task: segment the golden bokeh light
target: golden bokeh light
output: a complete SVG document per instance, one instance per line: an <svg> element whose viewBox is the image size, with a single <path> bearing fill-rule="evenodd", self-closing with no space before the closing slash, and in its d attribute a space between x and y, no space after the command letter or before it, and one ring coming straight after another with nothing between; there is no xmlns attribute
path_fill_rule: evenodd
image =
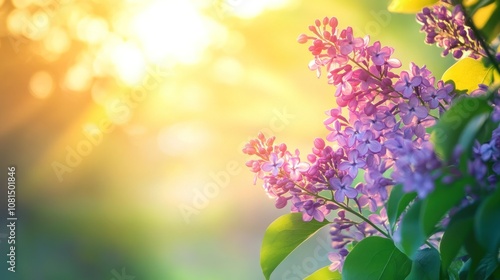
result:
<svg viewBox="0 0 500 280"><path fill-rule="evenodd" d="M29 16L29 14L28 10L24 9L15 9L11 11L7 17L7 22L6 20L7 27L10 33L17 35L19 35L23 33L23 29L26 29L25 24L28 20Z"/></svg>
<svg viewBox="0 0 500 280"><path fill-rule="evenodd" d="M274 135L279 143L289 139L290 150L298 148L304 157L310 151L312 139L328 135L323 124L324 112L334 106L334 89L323 76L320 81L306 66L312 57L306 46L297 43L296 39L318 17L339 15L360 20L352 26L372 26L376 20L371 12L387 11L383 1L360 0L364 5L351 4L358 12L349 15L342 1L264 0L0 0L0 12L4 17L4 28L0 28L3 79L0 79L2 118L6 120L0 128L0 151L5 164L18 164L22 193L19 197L26 215L23 221L26 249L18 255L27 258L18 264L27 279L75 280L119 278L109 271L125 268L138 279L261 279L258 257L263 232L278 213L260 186L252 186L254 175L247 171L242 147L260 131L269 136ZM400 17L393 16L390 23L400 29L398 33L389 26L379 27L405 46L396 51L404 58L420 52L419 37L402 42L403 26L416 23L414 19L402 22ZM82 248L74 247L74 257L60 244L65 237L67 244L81 244ZM40 222L40 227L31 229L33 219ZM44 270L44 260L54 261ZM193 212L181 213L181 207ZM184 258L178 256L186 248Z"/></svg>
<svg viewBox="0 0 500 280"><path fill-rule="evenodd" d="M92 79L92 75L88 67L82 63L71 66L65 76L63 84L64 88L76 92L81 92L86 90L90 87Z"/></svg>
<svg viewBox="0 0 500 280"><path fill-rule="evenodd" d="M39 71L32 75L31 80L30 78L29 86L31 94L36 98L41 99L45 99L49 97L52 93L54 89L54 82L52 76L52 75L45 71Z"/></svg>
<svg viewBox="0 0 500 280"><path fill-rule="evenodd" d="M56 54L62 54L68 51L71 46L71 41L67 33L63 28L57 26L52 28L44 39L44 45L47 51Z"/></svg>
<svg viewBox="0 0 500 280"><path fill-rule="evenodd" d="M77 29L77 35L79 39L86 42L90 44L95 44L99 43L104 40L107 36L109 31L108 29L108 25L107 21L99 17L85 17L78 22Z"/></svg>
<svg viewBox="0 0 500 280"><path fill-rule="evenodd" d="M129 42L124 42L117 45L114 50L111 58L115 66L115 70L118 76L121 80L127 84L132 85L137 83L140 79L145 70L146 64L144 59L143 54L139 48L133 43Z"/></svg>

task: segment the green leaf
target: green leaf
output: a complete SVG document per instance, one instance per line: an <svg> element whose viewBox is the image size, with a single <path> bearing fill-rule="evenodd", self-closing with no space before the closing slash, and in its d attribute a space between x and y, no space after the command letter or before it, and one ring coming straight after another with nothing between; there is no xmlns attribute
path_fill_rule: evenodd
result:
<svg viewBox="0 0 500 280"><path fill-rule="evenodd" d="M446 82L450 81L455 84L455 89L458 91L462 91L466 92L470 94L474 90L478 88L478 84L485 84L489 85L493 81L494 77L494 69L493 65L487 65L489 61L485 58L481 60L477 60L470 58L466 57L458 61L454 64L447 70L445 72L442 77L442 80Z"/></svg>
<svg viewBox="0 0 500 280"><path fill-rule="evenodd" d="M401 221L398 229L396 233L395 241L398 248L409 257L413 258L416 253L421 245L425 242L426 238L425 234L421 225L420 218L420 214L422 206L423 201L420 200L413 203L410 207Z"/></svg>
<svg viewBox="0 0 500 280"><path fill-rule="evenodd" d="M496 3L488 6L484 6L482 9L478 9L474 11L473 20L476 25L480 30L481 35L488 41L486 42L492 42L497 37L500 30L500 22L498 19L500 15L500 1L496 1Z"/></svg>
<svg viewBox="0 0 500 280"><path fill-rule="evenodd" d="M424 7L432 5L438 2L438 0L392 0L388 7L389 12L402 13L415 13L421 11Z"/></svg>
<svg viewBox="0 0 500 280"><path fill-rule="evenodd" d="M423 200L421 212L421 225L424 233L427 237L434 233L436 224L440 222L444 216L451 208L459 203L465 196L465 187L475 182L471 177L466 177L455 181L450 184L443 183L440 179L435 182L435 189Z"/></svg>
<svg viewBox="0 0 500 280"><path fill-rule="evenodd" d="M405 280L439 280L440 274L440 257L439 253L436 249L432 248L426 248L418 251L412 264L411 272L406 278Z"/></svg>
<svg viewBox="0 0 500 280"><path fill-rule="evenodd" d="M448 276L449 280L458 280L460 279L459 272L464 264L465 263L461 260L460 259L453 261L449 267L448 271Z"/></svg>
<svg viewBox="0 0 500 280"><path fill-rule="evenodd" d="M490 112L486 112L477 115L470 119L464 128L463 132L461 134L458 142L458 146L463 152L459 159L460 170L466 174L468 168L467 164L472 154L472 148L474 141L478 138L476 137L483 128L485 124L490 118Z"/></svg>
<svg viewBox="0 0 500 280"><path fill-rule="evenodd" d="M465 262L459 272L459 279L462 280L467 280L470 270L471 263L471 259L469 259L469 260Z"/></svg>
<svg viewBox="0 0 500 280"><path fill-rule="evenodd" d="M303 279L306 280L340 280L342 279L341 274L337 271L333 272L329 270L329 266L326 266L316 271L312 274L305 278Z"/></svg>
<svg viewBox="0 0 500 280"><path fill-rule="evenodd" d="M487 279L494 273L498 266L498 259L497 254L489 253L488 252L485 256L479 263L474 274L474 279Z"/></svg>
<svg viewBox="0 0 500 280"><path fill-rule="evenodd" d="M320 222L313 220L309 222L303 222L301 213L290 213L282 216L275 220L267 229L264 236L261 248L260 257L261 268L266 279L269 279L272 273L281 262L288 256L301 244L315 233L321 228L329 223L328 221Z"/></svg>
<svg viewBox="0 0 500 280"><path fill-rule="evenodd" d="M489 252L498 252L500 245L500 187L490 196L485 199L480 206L477 212L474 227L475 233L479 244L485 249Z"/></svg>
<svg viewBox="0 0 500 280"><path fill-rule="evenodd" d="M463 178L447 185L440 180L436 181L435 189L423 200L417 201L410 206L406 214L401 221L400 226L396 234L397 238L396 246L409 257L413 260L418 250L423 244L429 236L433 234L437 225L448 211L462 200L465 194L465 186L472 183L474 179L468 178Z"/></svg>
<svg viewBox="0 0 500 280"><path fill-rule="evenodd" d="M443 235L440 244L440 248L443 272L446 273L462 247L466 239L470 234L473 229L474 216L477 209L478 204L474 204L462 209L455 214L451 219L448 225L446 230Z"/></svg>
<svg viewBox="0 0 500 280"><path fill-rule="evenodd" d="M467 125L474 117L482 114L491 112L492 108L484 97L469 97L465 96L461 98L447 111L443 115L435 126L431 136L431 140L435 147L436 152L442 157L445 162L450 160L463 132L467 126Z"/></svg>
<svg viewBox="0 0 500 280"><path fill-rule="evenodd" d="M485 249L478 243L477 238L475 235L474 231L471 231L470 235L466 238L464 245L467 252L470 257L470 261L469 273L467 279L472 280L479 279L474 276L475 272L476 273L481 261L486 255L487 253Z"/></svg>
<svg viewBox="0 0 500 280"><path fill-rule="evenodd" d="M393 229L396 222L400 216L404 211L411 201L413 201L417 195L415 192L408 193L404 192L401 184L394 186L391 190L387 204L387 214L391 229Z"/></svg>
<svg viewBox="0 0 500 280"><path fill-rule="evenodd" d="M375 236L371 236L366 238L359 242L347 256L343 268L342 279L347 280L374 280L397 279L404 279L410 271L411 267L411 261L400 251L395 247L393 241L389 239Z"/></svg>
<svg viewBox="0 0 500 280"><path fill-rule="evenodd" d="M477 10L494 2L496 1L494 0L479 0L472 4L468 5L466 5L467 9L468 11L469 9L469 15L473 15Z"/></svg>

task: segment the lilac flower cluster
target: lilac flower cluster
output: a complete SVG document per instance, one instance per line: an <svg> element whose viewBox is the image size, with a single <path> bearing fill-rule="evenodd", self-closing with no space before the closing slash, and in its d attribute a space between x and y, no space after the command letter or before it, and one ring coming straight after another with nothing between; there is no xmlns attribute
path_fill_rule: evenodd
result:
<svg viewBox="0 0 500 280"><path fill-rule="evenodd" d="M299 35L299 42L313 41L309 49L315 57L308 67L320 74L323 67L328 73L328 82L336 87L335 95L338 107L327 111L328 118L324 123L330 132L326 139L339 145L345 154L338 164L338 170L345 172L352 179L356 177L359 170L364 170L364 183L361 189L367 193L379 195L383 202L387 197L387 187L399 183L403 184L406 191L417 191L422 198L433 189L433 179L440 174L432 173L440 164L429 141L429 135L424 128L434 125L436 117L431 114L442 114L452 99L453 86L439 81L435 87L435 79L428 69L411 64L410 71L393 72L402 65L397 59L391 57L394 49L383 46L378 41L370 45L368 37L362 38L355 38L351 27L341 30L337 30L337 20L325 18L321 23L318 19L314 26L309 27L315 36ZM394 166L391 177L385 175L386 171Z"/></svg>
<svg viewBox="0 0 500 280"><path fill-rule="evenodd" d="M463 56L468 56L475 59L486 55L484 50L476 39L474 32L466 23L462 6L458 5L454 6L451 11L447 8L449 5L448 1L441 1L446 5L436 5L431 8L425 7L420 14L419 12L416 18L419 23L423 25L421 29L427 34L425 42L429 44L435 44L444 49L442 53L444 57L451 52L454 58L459 59Z"/></svg>
<svg viewBox="0 0 500 280"><path fill-rule="evenodd" d="M370 44L368 37L363 38L355 37L352 28L339 29L337 19L333 17L315 21L315 25L309 26L312 35L301 34L297 40L301 43L312 42L309 48L314 57L308 67L319 75L326 69L329 84L336 86L335 96L338 107L326 111L328 118L323 122L329 132L326 139L334 144L330 147L320 138L315 139L312 153L307 156L307 162L301 162L298 151L289 152L285 144L274 145L274 138L267 139L261 134L245 146L244 153L258 157L247 162L247 166L263 181L265 190L275 199L276 207L283 208L290 200L293 212L302 212L304 221L314 219L321 221L333 210L338 210L331 230L333 246L336 250L331 257L334 268L341 268L346 255L345 246L351 242L374 234L387 236L387 220L383 206L388 196L388 188L401 183L406 191L415 191L423 198L434 188L433 182L440 174L436 173L441 164L432 147L426 129L435 123L436 116L446 109L452 98L453 86L436 81L428 69L411 64L409 71L395 72L401 65L400 61L391 57L394 50L377 42ZM353 216L360 217L363 210L372 213L369 220L359 221ZM365 180L354 187L353 182L361 176ZM357 211L348 205L351 200L355 203ZM351 216L345 216L347 210Z"/></svg>

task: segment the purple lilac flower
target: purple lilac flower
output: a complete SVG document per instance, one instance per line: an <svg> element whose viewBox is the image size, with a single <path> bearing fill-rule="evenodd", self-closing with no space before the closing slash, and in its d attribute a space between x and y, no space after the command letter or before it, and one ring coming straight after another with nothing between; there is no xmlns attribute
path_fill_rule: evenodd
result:
<svg viewBox="0 0 500 280"><path fill-rule="evenodd" d="M336 87L335 96L337 106L326 112L328 118L323 122L330 134L325 138L333 143L332 147L319 138L315 139L311 154L307 155L307 163L300 160L298 152L291 154L285 144L275 145L274 138L267 139L261 134L246 145L243 152L259 157L247 162L247 166L264 182L264 189L275 201L277 207L282 208L290 201L292 212L302 212L304 222L315 219L321 221L333 210L337 217L333 219L331 233L334 250L342 250L349 243L371 235L383 235L380 231L365 222L352 222L340 208L350 207L348 203L353 199L359 210L379 215L388 196L388 187L403 183L406 191L416 191L423 197L434 188L430 183L439 175L434 172L441 164L429 141L429 134L424 130L436 121L429 113L433 109L446 109L452 98L453 86L445 84L441 81L436 82L429 70L411 63L409 71L395 72L401 65L400 61L392 57L394 49L383 45L378 41L371 44L368 37L362 38L355 37L352 28L338 29L336 18L324 18L308 28L315 36L299 35L299 43L313 42L309 48L314 57L309 65L310 69L320 74L322 70L327 72L328 83ZM416 172L422 176L418 178L424 185L416 185L409 175ZM359 173L366 181L353 188L352 183ZM385 220L372 218L381 228L385 228ZM332 198L322 197L323 191L332 193ZM392 174L387 174L387 169L392 169Z"/></svg>
<svg viewBox="0 0 500 280"><path fill-rule="evenodd" d="M435 44L444 49L442 53L444 57L450 53L458 60L463 56L467 56L476 59L486 54L475 37L471 28L465 24L465 19L463 11L460 5L456 5L451 11L445 5L436 5L430 8L426 7L416 16L417 20L422 26L421 30L426 33L425 43L430 44Z"/></svg>
<svg viewBox="0 0 500 280"><path fill-rule="evenodd" d="M346 197L352 199L353 199L357 196L357 192L353 187L352 189L351 185L353 181L352 177L348 175L345 175L341 180L338 178L330 178L329 182L331 186L335 191L334 199L338 202L343 203Z"/></svg>
<svg viewBox="0 0 500 280"><path fill-rule="evenodd" d="M273 176L276 176L277 175L279 171L281 166L283 166L284 162L285 162L283 158L277 158L279 157L275 154L277 153L272 153L270 157L270 161L263 164L261 168L262 168L262 170L267 172L271 172Z"/></svg>

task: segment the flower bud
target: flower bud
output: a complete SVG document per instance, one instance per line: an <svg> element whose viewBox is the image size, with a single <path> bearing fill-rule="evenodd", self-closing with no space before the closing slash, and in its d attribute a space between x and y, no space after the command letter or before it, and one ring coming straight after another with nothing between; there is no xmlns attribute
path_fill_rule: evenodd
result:
<svg viewBox="0 0 500 280"><path fill-rule="evenodd" d="M306 34L300 34L298 38L297 39L298 43L302 44L307 43L309 38L308 37Z"/></svg>

